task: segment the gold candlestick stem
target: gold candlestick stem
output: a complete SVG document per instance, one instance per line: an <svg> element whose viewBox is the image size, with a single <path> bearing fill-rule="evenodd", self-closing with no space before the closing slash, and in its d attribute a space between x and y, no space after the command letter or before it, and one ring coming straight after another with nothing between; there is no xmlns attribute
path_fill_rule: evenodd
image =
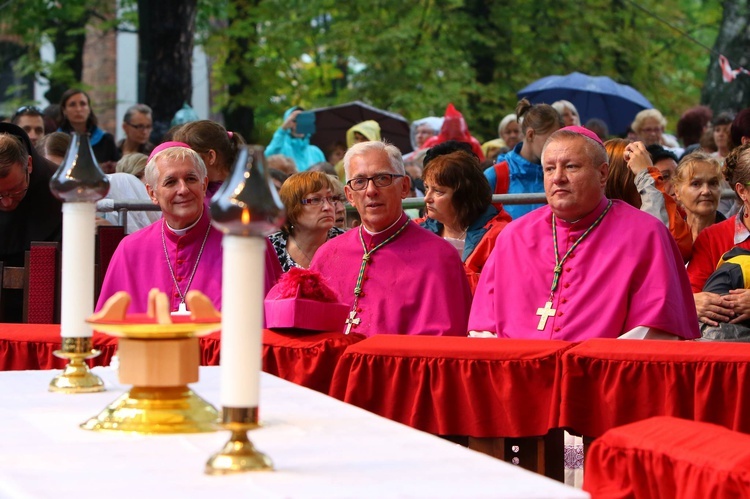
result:
<svg viewBox="0 0 750 499"><path fill-rule="evenodd" d="M226 408L222 409L222 426L231 432L229 441L225 445L222 450L212 456L206 464L205 473L211 475L220 475L256 471L273 471L273 463L269 457L256 449L247 436L247 432L258 427L258 408Z"/></svg>
<svg viewBox="0 0 750 499"><path fill-rule="evenodd" d="M101 378L91 372L84 360L98 356L101 351L92 349L92 339L88 337L64 337L62 344L62 350L53 351L55 356L70 360L61 374L57 376L50 382L49 391L63 393L88 393L104 391L104 384Z"/></svg>

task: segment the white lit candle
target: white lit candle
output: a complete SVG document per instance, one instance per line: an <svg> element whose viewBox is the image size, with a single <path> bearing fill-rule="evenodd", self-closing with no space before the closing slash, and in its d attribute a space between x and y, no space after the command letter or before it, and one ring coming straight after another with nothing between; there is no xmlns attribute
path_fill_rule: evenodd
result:
<svg viewBox="0 0 750 499"><path fill-rule="evenodd" d="M266 239L261 237L245 237L226 234L223 239L221 363L221 381L220 402L224 408L257 408L259 404L259 395L260 373L262 365L262 342L265 263Z"/></svg>
<svg viewBox="0 0 750 499"><path fill-rule="evenodd" d="M92 329L86 322L86 318L92 314L94 306L94 285L95 215L96 210L95 203L87 202L65 202L62 209L63 215L62 262L61 281L61 337L92 337Z"/></svg>

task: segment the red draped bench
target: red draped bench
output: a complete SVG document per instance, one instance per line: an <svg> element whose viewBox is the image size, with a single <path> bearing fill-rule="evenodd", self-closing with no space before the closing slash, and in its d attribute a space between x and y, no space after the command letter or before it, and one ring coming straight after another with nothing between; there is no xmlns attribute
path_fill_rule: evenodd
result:
<svg viewBox="0 0 750 499"><path fill-rule="evenodd" d="M496 440L502 437L542 437L557 427L559 403L560 357L572 344L564 341L520 340L484 338L377 335L350 346L342 355L333 377L331 395L344 401L420 430L442 436L469 436L471 447L502 458L509 457L506 450L512 442ZM548 448L550 454L556 453L556 458L543 464L544 447L531 445L522 446L528 454L520 457L520 465L558 478L562 477L562 433L555 432L555 450ZM560 468L553 472L550 468L553 464Z"/></svg>

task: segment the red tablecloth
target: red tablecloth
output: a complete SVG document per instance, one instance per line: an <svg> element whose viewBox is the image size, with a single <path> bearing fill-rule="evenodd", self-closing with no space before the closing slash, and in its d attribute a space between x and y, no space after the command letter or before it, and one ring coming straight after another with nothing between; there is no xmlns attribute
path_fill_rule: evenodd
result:
<svg viewBox="0 0 750 499"><path fill-rule="evenodd" d="M544 435L558 424L560 355L572 345L564 341L516 340L483 338L377 335L349 347L339 361L331 387L331 395L385 417L424 431L441 435L465 435L475 437L526 437Z"/></svg>
<svg viewBox="0 0 750 499"><path fill-rule="evenodd" d="M686 342L676 341L593 339L579 344L565 352L562 358L562 392L560 412L560 426L590 437L598 437L611 428L655 416L672 416L717 424L750 434L750 344L729 342Z"/></svg>
<svg viewBox="0 0 750 499"><path fill-rule="evenodd" d="M295 330L280 332L265 330L263 338L263 371L295 383L324 393L328 393L334 370L339 359L348 346L363 340L365 336L353 333L348 335L338 332L311 333ZM218 365L220 358L220 333L213 333L201 338L201 356L203 365Z"/></svg>
<svg viewBox="0 0 750 499"><path fill-rule="evenodd" d="M60 324L20 324L0 323L0 371L13 370L62 369L69 362L65 359L54 357L53 352L61 349ZM112 356L117 352L117 339L107 335L95 333L92 340L94 348L101 351L100 355L88 361L89 365L94 366L109 365Z"/></svg>
<svg viewBox="0 0 750 499"><path fill-rule="evenodd" d="M583 489L590 492L593 498L603 497L612 498L731 498L750 497L750 436L734 432L716 425L668 417L656 417L610 430L593 443L586 457Z"/></svg>

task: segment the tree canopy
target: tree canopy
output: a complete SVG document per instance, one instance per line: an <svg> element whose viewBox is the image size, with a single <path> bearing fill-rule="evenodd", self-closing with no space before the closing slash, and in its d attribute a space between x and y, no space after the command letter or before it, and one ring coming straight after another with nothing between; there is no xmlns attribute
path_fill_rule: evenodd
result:
<svg viewBox="0 0 750 499"><path fill-rule="evenodd" d="M626 0L589 0L563 3L551 0L412 0L376 0L369 2L337 2L333 0L197 0L196 34L211 59L213 96L217 111L222 111L250 140L265 143L281 121L283 110L297 104L309 109L358 99L414 120L429 115L441 116L450 101L464 114L473 134L484 141L496 137L497 121L515 108L517 91L540 77L577 71L593 75L604 75L636 88L664 113L672 131L681 112L701 102L715 103L714 96L729 89L715 82L709 92L700 93L708 71L718 71L710 51L722 25L722 3L718 0L664 0L657 2ZM43 38L53 40L62 33L73 36L82 30L88 17L114 3L103 0L70 0L60 4L44 0L12 0L0 16L4 31L20 35L29 49L21 65L29 71L39 71L65 84L76 77L68 63L75 47L60 45L55 66L41 65L37 50ZM742 102L732 101L737 108L750 105L750 96L746 93ZM747 26L750 13L734 9ZM732 0L729 4L747 4L747 0ZM148 8L149 2L137 2L140 8Z"/></svg>

